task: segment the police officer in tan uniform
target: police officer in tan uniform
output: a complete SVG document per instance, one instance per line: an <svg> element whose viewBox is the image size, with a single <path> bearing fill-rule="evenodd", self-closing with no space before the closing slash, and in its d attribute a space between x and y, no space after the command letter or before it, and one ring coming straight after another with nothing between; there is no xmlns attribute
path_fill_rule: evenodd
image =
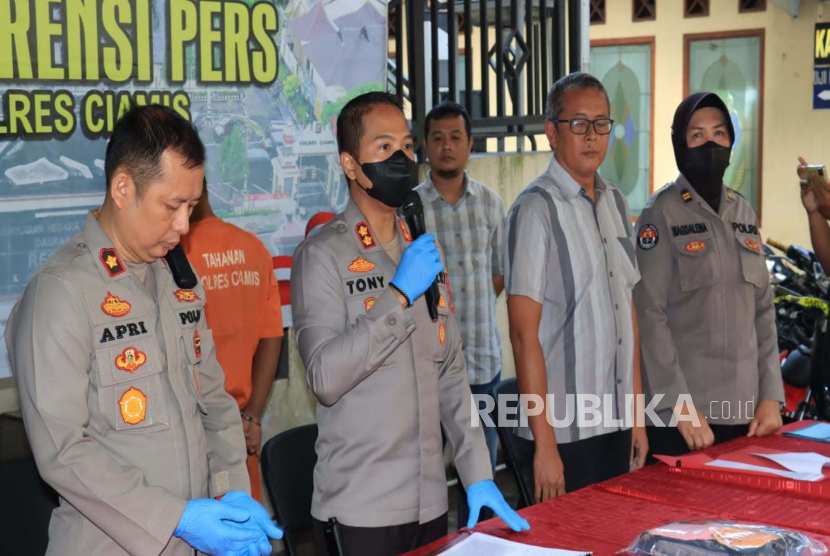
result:
<svg viewBox="0 0 830 556"><path fill-rule="evenodd" d="M40 474L61 496L50 523L48 554L65 556L191 554L254 555L272 552L266 536L282 536L263 509L250 497L245 445L236 402L225 390L223 374L216 360L213 340L204 315L204 291L197 281L188 289L177 283L170 267L177 263L176 272L191 271L185 259L162 259L187 231L189 212L201 196L205 151L194 127L170 109L154 105L129 111L117 124L107 147L105 170L108 188L102 209L89 213L82 231L72 238L36 273L9 317L6 338L27 432Z"/></svg>
<svg viewBox="0 0 830 556"><path fill-rule="evenodd" d="M347 104L337 120L337 134L342 166L350 184L351 199L346 209L300 245L293 258L291 300L299 350L305 364L309 384L318 400L317 417L319 432L312 504L318 554L327 554L326 530L337 531L348 555L395 555L428 543L446 534L448 501L442 449L441 427L452 445L460 479L467 488L471 512L469 527L475 526L481 506L491 507L516 531L530 527L509 508L493 482L489 454L472 403L452 297L441 257L431 233L412 241L408 227L394 214L410 189L413 140L396 97L378 91L359 96ZM438 320L433 323L421 295L439 277Z"/></svg>
<svg viewBox="0 0 830 556"><path fill-rule="evenodd" d="M722 184L723 175L728 165L735 134L726 105L714 93L696 93L685 99L677 109L672 128L672 138L680 176L652 196L638 220L638 243L637 256L642 279L633 292L641 331L642 360L647 395L663 397L654 407L661 423L670 424L674 412L677 427L646 427L652 454L677 455L741 436L760 436L773 433L782 425L779 404L784 398L778 354L773 297L756 216L748 201ZM680 396L691 396L692 404L684 403Z"/></svg>

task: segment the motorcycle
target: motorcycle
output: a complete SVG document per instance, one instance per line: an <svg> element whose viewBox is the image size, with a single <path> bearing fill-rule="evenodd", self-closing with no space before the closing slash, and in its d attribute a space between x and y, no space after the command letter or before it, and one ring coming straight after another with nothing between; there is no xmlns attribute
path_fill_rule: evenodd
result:
<svg viewBox="0 0 830 556"><path fill-rule="evenodd" d="M776 320L781 366L787 400L782 411L785 422L807 419L830 420L830 335L827 328L830 317L830 305L827 301L830 282L813 252L795 245L788 246L769 238L764 248L772 285L775 289ZM780 250L784 255L777 255L770 247Z"/></svg>

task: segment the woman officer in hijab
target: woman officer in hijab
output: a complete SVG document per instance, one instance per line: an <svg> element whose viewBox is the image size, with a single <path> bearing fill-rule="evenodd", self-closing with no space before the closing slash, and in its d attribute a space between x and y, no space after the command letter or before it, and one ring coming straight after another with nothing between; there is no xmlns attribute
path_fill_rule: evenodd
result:
<svg viewBox="0 0 830 556"><path fill-rule="evenodd" d="M657 416L646 421L651 454L678 455L741 436L763 436L777 431L782 424L779 403L785 400L778 356L773 298L755 212L743 197L723 184L723 176L728 166L735 135L726 105L715 93L693 93L677 107L672 127L672 138L679 176L652 196L638 220L637 258L643 280L633 290L640 328L642 369L647 402Z"/></svg>

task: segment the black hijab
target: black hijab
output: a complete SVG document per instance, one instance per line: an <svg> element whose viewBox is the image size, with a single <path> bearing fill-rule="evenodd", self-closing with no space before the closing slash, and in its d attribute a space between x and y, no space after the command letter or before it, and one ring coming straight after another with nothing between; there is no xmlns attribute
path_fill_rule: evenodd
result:
<svg viewBox="0 0 830 556"><path fill-rule="evenodd" d="M722 179L731 155L731 147L734 143L735 134L728 108L718 95L708 92L693 93L682 101L676 110L672 126L672 141L678 169L702 198L717 212L719 207L722 188ZM724 116L730 139L730 148L719 145L712 141L695 148L689 148L686 141L687 129L693 114L698 110L711 107L721 110Z"/></svg>

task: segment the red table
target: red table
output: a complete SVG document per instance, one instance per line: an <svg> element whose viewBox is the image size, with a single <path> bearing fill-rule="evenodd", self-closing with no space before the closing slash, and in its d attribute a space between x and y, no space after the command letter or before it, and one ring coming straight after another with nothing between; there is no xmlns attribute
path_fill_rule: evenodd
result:
<svg viewBox="0 0 830 556"><path fill-rule="evenodd" d="M812 483L708 470L683 470L657 464L520 511L531 525L531 532L514 533L498 518L477 525L476 531L532 545L590 551L599 556L614 554L625 548L643 531L673 521L696 519L717 519L771 525L799 531L830 546L830 480ZM813 451L830 457L830 444L775 435L763 438L742 438L705 450L711 457L751 445L790 451ZM412 556L425 556L439 549L464 533L453 534L408 554ZM802 422L788 426L783 430L792 430L809 424Z"/></svg>

